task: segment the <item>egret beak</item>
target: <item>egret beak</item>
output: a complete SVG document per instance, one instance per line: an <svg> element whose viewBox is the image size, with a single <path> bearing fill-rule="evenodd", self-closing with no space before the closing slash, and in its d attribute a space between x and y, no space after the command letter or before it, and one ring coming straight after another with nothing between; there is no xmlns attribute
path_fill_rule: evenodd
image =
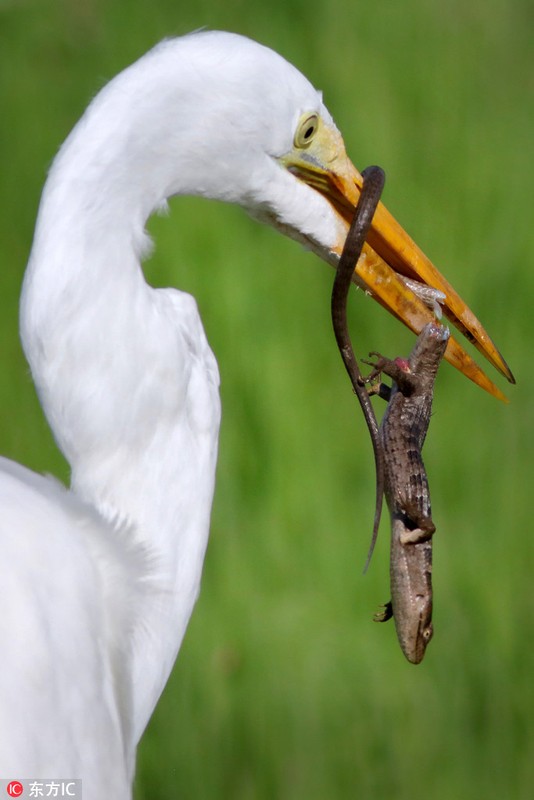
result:
<svg viewBox="0 0 534 800"><path fill-rule="evenodd" d="M508 366L483 327L468 306L383 205L379 202L362 254L355 267L355 282L365 288L373 298L418 335L426 323L436 320L435 314L422 298L423 293L416 287L415 292L404 282L405 277L421 286L433 288L444 295L440 303L444 315L492 364L512 384L515 380ZM325 196L342 222L340 228L341 234L332 249L337 255L341 254L346 234L361 192L362 178L347 156L341 136L336 129L323 125L308 150L292 151L284 160L288 169ZM507 402L507 398L492 382L456 340L451 335L444 357L471 380L497 398Z"/></svg>

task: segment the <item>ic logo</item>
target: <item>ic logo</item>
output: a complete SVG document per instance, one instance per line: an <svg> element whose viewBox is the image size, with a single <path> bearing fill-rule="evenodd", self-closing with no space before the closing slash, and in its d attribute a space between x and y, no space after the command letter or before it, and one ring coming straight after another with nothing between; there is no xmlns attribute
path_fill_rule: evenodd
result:
<svg viewBox="0 0 534 800"><path fill-rule="evenodd" d="M19 781L15 780L9 783L6 788L7 794L11 797L20 797L24 791L24 787Z"/></svg>

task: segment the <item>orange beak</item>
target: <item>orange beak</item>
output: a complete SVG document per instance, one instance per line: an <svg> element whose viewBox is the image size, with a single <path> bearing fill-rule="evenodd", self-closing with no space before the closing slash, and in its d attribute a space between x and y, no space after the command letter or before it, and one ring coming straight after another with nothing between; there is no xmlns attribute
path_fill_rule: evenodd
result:
<svg viewBox="0 0 534 800"><path fill-rule="evenodd" d="M505 361L481 324L468 306L383 205L379 203L361 256L356 265L354 279L359 284L393 315L418 335L426 323L435 320L435 314L422 298L425 286L443 293L440 303L444 315L491 363L510 383L516 382ZM339 256L361 192L362 178L347 156L341 136L337 130L325 124L319 129L312 145L306 151L294 152L284 159L286 166L300 178L326 197L338 217L340 234L331 250ZM497 398L507 402L506 397L451 335L444 358L471 380ZM411 288L404 282L405 278L415 282Z"/></svg>

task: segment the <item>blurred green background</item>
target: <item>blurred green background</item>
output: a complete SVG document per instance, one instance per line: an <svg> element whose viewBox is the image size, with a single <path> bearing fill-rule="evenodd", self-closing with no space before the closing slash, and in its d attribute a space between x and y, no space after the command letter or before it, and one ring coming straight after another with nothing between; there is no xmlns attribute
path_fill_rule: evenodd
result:
<svg viewBox="0 0 534 800"><path fill-rule="evenodd" d="M372 624L375 608L388 598L388 523L385 519L371 570L362 577L373 514L374 480L370 444L330 332L329 301L333 272L295 244L250 221L239 209L187 198L173 201L171 218L149 223L158 246L145 271L153 284L178 286L196 294L222 372L223 418L217 491L201 596L173 674L139 749L136 800L195 799L435 798L532 798L534 790L534 621L532 516L534 271L532 267L533 104L532 5L525 0L332 2L203 0L193 3L96 0L0 0L0 451L34 468L69 478L39 409L17 338L17 301L42 186L50 160L91 97L103 83L160 39L204 26L234 30L265 42L298 66L322 91L358 167L378 162L387 172L385 202L473 307L514 369L518 384L508 390L510 406L496 402L446 365L439 373L435 411L425 452L438 531L435 538L435 636L422 666L411 667L399 652L393 627ZM351 297L352 333L360 354L375 348L392 355L408 352L414 339L360 293Z"/></svg>

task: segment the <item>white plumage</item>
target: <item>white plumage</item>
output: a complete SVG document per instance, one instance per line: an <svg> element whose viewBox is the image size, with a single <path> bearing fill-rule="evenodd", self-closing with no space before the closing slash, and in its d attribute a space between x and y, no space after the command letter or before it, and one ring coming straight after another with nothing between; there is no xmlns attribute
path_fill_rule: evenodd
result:
<svg viewBox="0 0 534 800"><path fill-rule="evenodd" d="M0 774L42 778L83 778L85 800L130 798L137 745L172 668L199 590L212 503L220 412L218 370L192 297L173 289L155 290L145 283L140 263L150 244L143 228L148 217L173 194L195 194L240 204L252 214L305 244L330 263L337 260L357 197L359 176L346 156L342 141L319 94L301 74L274 52L239 36L204 31L161 44L113 80L96 97L59 152L45 185L21 301L21 338L45 414L72 471L71 490L3 459L0 476L0 562L2 667L0 671Z"/></svg>

